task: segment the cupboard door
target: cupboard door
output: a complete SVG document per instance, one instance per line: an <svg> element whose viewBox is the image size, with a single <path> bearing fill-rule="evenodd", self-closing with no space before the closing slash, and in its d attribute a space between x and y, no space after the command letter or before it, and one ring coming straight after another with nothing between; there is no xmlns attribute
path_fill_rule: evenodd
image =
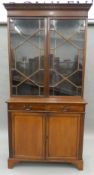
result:
<svg viewBox="0 0 94 175"><path fill-rule="evenodd" d="M12 113L12 126L13 136L12 134L13 143L14 155L16 158L20 158L29 159L29 158L33 160L39 159L43 159L44 157L44 117L42 113L41 114L35 113L28 113L14 112L16 113Z"/></svg>
<svg viewBox="0 0 94 175"><path fill-rule="evenodd" d="M63 157L63 160L67 158L72 159L73 159L77 158L78 152L79 141L80 119L81 114L50 114L48 118L48 127L47 135L48 133L47 150L47 159L62 159Z"/></svg>
<svg viewBox="0 0 94 175"><path fill-rule="evenodd" d="M52 96L81 96L82 94L82 84L84 57L84 53L85 33L85 20L71 19L54 19L54 18L50 20L49 28L50 36L49 41L50 39L50 45L49 52L50 50L49 59L49 83L50 81L49 90L49 94Z"/></svg>
<svg viewBox="0 0 94 175"><path fill-rule="evenodd" d="M10 69L11 77L11 95L16 95L14 96L20 95L25 96L23 95L42 96L44 95L44 61L45 53L44 55L45 45L45 19L43 18L38 18L26 19L28 18L22 19L19 18L19 19L15 17L16 18L10 18L10 38L11 46L10 44L11 50L11 71Z"/></svg>

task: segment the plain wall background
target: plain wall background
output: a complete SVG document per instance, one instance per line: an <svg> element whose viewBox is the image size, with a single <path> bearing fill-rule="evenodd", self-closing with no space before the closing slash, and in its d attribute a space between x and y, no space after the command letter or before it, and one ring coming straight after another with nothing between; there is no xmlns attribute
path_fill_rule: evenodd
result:
<svg viewBox="0 0 94 175"><path fill-rule="evenodd" d="M84 88L85 86L84 94L84 98L85 98L87 103L88 103L86 107L86 112L85 127L85 131L88 132L92 132L93 135L94 131L94 37L93 39L94 35L94 23L93 25L89 25L88 27L87 36L87 53L86 62L85 77L85 81Z"/></svg>
<svg viewBox="0 0 94 175"><path fill-rule="evenodd" d="M90 25L88 26L87 39L87 54L86 65L85 82L84 97L86 100L86 101L88 104L86 108L85 126L85 133L91 134L92 133L93 135L94 129L94 37L94 25ZM9 73L8 56L8 49L7 32L7 25L2 25L4 24L0 25L0 130L7 130L7 106L5 102L9 97L10 90L9 89Z"/></svg>
<svg viewBox="0 0 94 175"><path fill-rule="evenodd" d="M5 25L0 25L0 129L6 129L7 127L7 106L5 102L8 99L9 95L9 75L8 60L8 44L7 39L8 41L7 32L7 26Z"/></svg>

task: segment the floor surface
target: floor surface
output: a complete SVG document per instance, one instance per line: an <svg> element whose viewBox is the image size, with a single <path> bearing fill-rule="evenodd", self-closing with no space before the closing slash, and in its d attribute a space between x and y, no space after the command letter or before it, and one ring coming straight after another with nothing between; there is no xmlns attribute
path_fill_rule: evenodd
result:
<svg viewBox="0 0 94 175"><path fill-rule="evenodd" d="M33 163L24 163L16 165L13 169L9 169L7 168L8 150L8 141L7 132L2 132L1 130L0 135L0 175L94 175L94 135L85 135L84 142L84 156L83 154L84 160L84 170L82 171L77 170L74 166L70 165L62 164L51 164Z"/></svg>

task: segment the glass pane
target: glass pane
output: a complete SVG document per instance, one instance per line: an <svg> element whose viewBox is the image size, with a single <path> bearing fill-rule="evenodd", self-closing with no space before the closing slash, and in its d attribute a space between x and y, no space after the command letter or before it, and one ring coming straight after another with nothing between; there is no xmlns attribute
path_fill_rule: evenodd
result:
<svg viewBox="0 0 94 175"><path fill-rule="evenodd" d="M11 48L11 59L12 65L11 63L12 69L16 69L14 70L16 71L12 72L12 85L14 85L17 87L16 92L16 94L21 95L39 95L43 94L44 90L43 91L44 85L44 80L41 79L40 81L36 78L34 80L34 75L36 77L40 76L41 78L44 74L44 45L45 37L44 39L45 34L44 25L44 20L42 19L19 19L11 18L10 21L10 28ZM37 75L37 72L41 72L41 68L42 69L42 73L38 73L41 75ZM23 76L24 78L25 82L21 84L21 81L23 81ZM39 86L42 84L42 91ZM34 82L34 84L32 86L33 80ZM36 90L33 90L33 86L34 88ZM20 82L20 86L19 84Z"/></svg>
<svg viewBox="0 0 94 175"><path fill-rule="evenodd" d="M53 49L57 48L57 47L65 42L65 40L63 38L58 32L54 31L50 31L50 48Z"/></svg>
<svg viewBox="0 0 94 175"><path fill-rule="evenodd" d="M15 70L13 70L11 71L12 79L12 85L15 86L17 85L25 79L20 73Z"/></svg>
<svg viewBox="0 0 94 175"><path fill-rule="evenodd" d="M77 49L70 44L66 42L65 44L55 49L53 57L54 57L53 62L53 67L60 73L65 76L67 76L72 73L77 69L78 65L78 53Z"/></svg>
<svg viewBox="0 0 94 175"><path fill-rule="evenodd" d="M63 81L63 82L59 84L59 85L55 87L51 87L50 90L50 95L59 96L70 96L77 95L77 88L71 84L71 83L67 81Z"/></svg>
<svg viewBox="0 0 94 175"><path fill-rule="evenodd" d="M11 18L10 21L10 30L12 31L13 30L14 31L15 30L20 33L25 35L28 36L32 34L37 30L35 29L43 29L44 27L44 20L42 19L25 19L27 20L23 19L19 20L20 19Z"/></svg>
<svg viewBox="0 0 94 175"><path fill-rule="evenodd" d="M69 19L65 20L59 19L61 20L51 20L50 23L50 27L51 31L52 29L57 31L58 32L62 35L63 35L64 38L67 39L73 35L74 34L78 32L80 32L84 30L85 30L85 21L84 20L80 20L72 19L74 20Z"/></svg>
<svg viewBox="0 0 94 175"><path fill-rule="evenodd" d="M78 93L77 93L80 97L82 94L82 88L78 88Z"/></svg>
<svg viewBox="0 0 94 175"><path fill-rule="evenodd" d="M44 48L44 35L43 30L36 32L36 34L31 37L29 41L33 43L37 48L42 49Z"/></svg>
<svg viewBox="0 0 94 175"><path fill-rule="evenodd" d="M44 50L41 49L39 53L39 59L40 61L39 60L40 69L44 69Z"/></svg>
<svg viewBox="0 0 94 175"><path fill-rule="evenodd" d="M50 23L50 46L49 65L50 69L52 69L54 70L53 75L51 72L49 77L50 81L50 95L65 95L70 96L77 95L81 95L82 87L82 78L83 58L84 56L83 51L84 47L85 25L85 21L83 20L75 20L77 19L69 20L65 20L59 19L61 20L51 20ZM58 75L60 76L55 76ZM56 71L56 75L55 73ZM53 84L53 88L52 86Z"/></svg>
<svg viewBox="0 0 94 175"><path fill-rule="evenodd" d="M54 64L53 66L54 60L54 50L50 50L50 54L48 58L49 63L49 67L52 68L54 68Z"/></svg>
<svg viewBox="0 0 94 175"><path fill-rule="evenodd" d="M16 68L20 71L25 75L28 76L30 75L37 70L39 66L38 67L39 58L38 53L38 49L35 47L28 41L29 42L26 42L21 45L15 49L16 64Z"/></svg>
<svg viewBox="0 0 94 175"><path fill-rule="evenodd" d="M32 82L28 80L22 83L22 84L17 87L17 94L20 95L38 95L39 94L39 90L38 86L37 86Z"/></svg>
<svg viewBox="0 0 94 175"><path fill-rule="evenodd" d="M25 38L24 40L24 36L19 33L18 33L14 30L15 31L11 31L11 45L12 49L15 49L18 45L19 47L19 43L20 45L23 41L24 43Z"/></svg>
<svg viewBox="0 0 94 175"><path fill-rule="evenodd" d="M44 82L44 70L40 70L38 71L33 75L32 75L30 79L36 84L39 86L43 86Z"/></svg>
<svg viewBox="0 0 94 175"><path fill-rule="evenodd" d="M74 45L75 43L75 47L77 47L81 49L85 48L84 47L84 31L83 31L76 33L71 39L71 40L73 43Z"/></svg>
<svg viewBox="0 0 94 175"><path fill-rule="evenodd" d="M78 86L82 86L82 71L77 71L77 72L73 74L73 75L69 77L69 80L74 83L74 84Z"/></svg>
<svg viewBox="0 0 94 175"><path fill-rule="evenodd" d="M50 86L54 86L62 80L62 77L57 73L53 70L51 70L50 73Z"/></svg>
<svg viewBox="0 0 94 175"><path fill-rule="evenodd" d="M44 88L42 87L40 87L40 95L43 96L44 94Z"/></svg>
<svg viewBox="0 0 94 175"><path fill-rule="evenodd" d="M84 54L84 50L79 50L79 70L82 70L83 60Z"/></svg>
<svg viewBox="0 0 94 175"><path fill-rule="evenodd" d="M12 94L15 95L16 95L16 87L12 87Z"/></svg>

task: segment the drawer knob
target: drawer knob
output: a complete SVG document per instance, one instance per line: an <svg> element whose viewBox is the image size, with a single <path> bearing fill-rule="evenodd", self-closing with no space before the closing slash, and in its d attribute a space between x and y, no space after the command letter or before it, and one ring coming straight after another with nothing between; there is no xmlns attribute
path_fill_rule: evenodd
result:
<svg viewBox="0 0 94 175"><path fill-rule="evenodd" d="M32 106L28 106L24 105L24 110L28 111L32 110Z"/></svg>
<svg viewBox="0 0 94 175"><path fill-rule="evenodd" d="M63 112L68 112L69 110L69 109L66 105L63 109Z"/></svg>
<svg viewBox="0 0 94 175"><path fill-rule="evenodd" d="M63 109L64 112L68 112L68 109Z"/></svg>

